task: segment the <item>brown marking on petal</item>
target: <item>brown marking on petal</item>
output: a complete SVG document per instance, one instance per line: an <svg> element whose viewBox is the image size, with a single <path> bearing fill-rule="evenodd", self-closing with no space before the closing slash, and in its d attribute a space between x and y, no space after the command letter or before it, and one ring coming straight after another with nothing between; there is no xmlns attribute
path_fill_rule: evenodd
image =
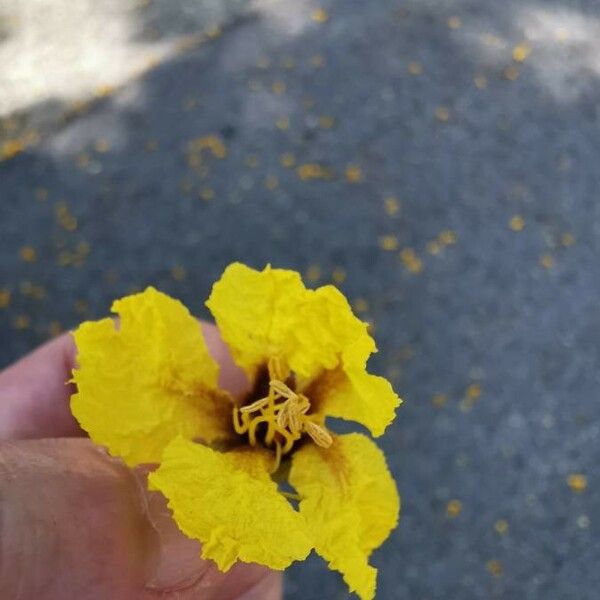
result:
<svg viewBox="0 0 600 600"><path fill-rule="evenodd" d="M327 398L335 389L339 389L347 385L347 377L342 368L338 367L330 370L325 370L312 381L302 393L310 399L311 407L311 414L323 414L326 404Z"/></svg>

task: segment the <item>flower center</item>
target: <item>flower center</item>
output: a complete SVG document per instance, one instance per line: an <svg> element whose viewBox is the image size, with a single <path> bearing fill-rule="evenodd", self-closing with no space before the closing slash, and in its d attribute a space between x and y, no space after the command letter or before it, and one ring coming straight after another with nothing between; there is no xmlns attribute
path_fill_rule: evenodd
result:
<svg viewBox="0 0 600 600"><path fill-rule="evenodd" d="M282 456L290 452L294 444L305 433L319 446L327 448L333 443L332 435L321 425L317 421L317 416L308 414L311 407L309 399L304 395L293 390L284 382L287 374L278 361L273 360L269 362L269 378L268 395L242 407L235 407L233 413L233 425L237 434L247 434L250 445L255 446L258 442L258 429L261 424L266 424L260 430L263 445L275 448L275 461L274 472L279 466Z"/></svg>

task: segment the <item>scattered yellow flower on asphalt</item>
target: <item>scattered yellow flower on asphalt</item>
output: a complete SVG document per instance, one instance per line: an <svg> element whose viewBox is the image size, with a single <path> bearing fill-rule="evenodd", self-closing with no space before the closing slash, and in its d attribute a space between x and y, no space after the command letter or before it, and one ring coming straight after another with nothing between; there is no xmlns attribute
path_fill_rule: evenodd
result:
<svg viewBox="0 0 600 600"><path fill-rule="evenodd" d="M439 233L438 240L442 245L453 245L457 243L458 238L456 232L452 230L448 229Z"/></svg>
<svg viewBox="0 0 600 600"><path fill-rule="evenodd" d="M333 270L332 275L332 279L336 284L340 284L344 282L347 276L345 269L341 268L342 267L337 267Z"/></svg>
<svg viewBox="0 0 600 600"><path fill-rule="evenodd" d="M301 180L315 180L319 179L324 180L329 180L333 178L333 173L331 169L323 165L316 163L304 163L297 167L296 171Z"/></svg>
<svg viewBox="0 0 600 600"><path fill-rule="evenodd" d="M19 252L20 259L25 262L35 262L37 258L37 254L35 248L28 246L23 246Z"/></svg>
<svg viewBox="0 0 600 600"><path fill-rule="evenodd" d="M400 258L403 264L408 271L414 274L417 274L421 272L423 268L422 260L417 256L413 249L409 248L404 248L400 253Z"/></svg>
<svg viewBox="0 0 600 600"><path fill-rule="evenodd" d="M432 397L431 401L434 407L438 409L440 409L444 407L447 401L447 397L446 394L441 393L437 393Z"/></svg>
<svg viewBox="0 0 600 600"><path fill-rule="evenodd" d="M110 85L105 84L100 86L96 89L96 96L100 98L105 98L111 95L115 92L115 87Z"/></svg>
<svg viewBox="0 0 600 600"><path fill-rule="evenodd" d="M34 284L30 281L24 281L19 284L19 290L22 295L36 300L41 300L45 298L46 294L45 288L41 285Z"/></svg>
<svg viewBox="0 0 600 600"><path fill-rule="evenodd" d="M397 249L399 244L396 235L385 235L379 238L379 243L380 247L385 250L389 251L393 251Z"/></svg>
<svg viewBox="0 0 600 600"><path fill-rule="evenodd" d="M423 68L421 63L417 61L412 61L408 63L407 69L408 73L414 76L418 76L419 75L423 72Z"/></svg>
<svg viewBox="0 0 600 600"><path fill-rule="evenodd" d="M451 29L458 29L460 28L462 24L461 19L457 16L452 16L448 18L447 23L448 27Z"/></svg>
<svg viewBox="0 0 600 600"><path fill-rule="evenodd" d="M329 16L326 10L322 8L317 8L312 14L312 20L318 23L322 23L326 22L329 18Z"/></svg>
<svg viewBox="0 0 600 600"><path fill-rule="evenodd" d="M389 196L384 199L384 203L385 211L389 216L394 216L399 212L400 208L400 203L398 199L392 196Z"/></svg>
<svg viewBox="0 0 600 600"><path fill-rule="evenodd" d="M76 158L76 163L78 167L83 169L84 168L88 167L90 165L91 159L90 155L86 153L80 153Z"/></svg>
<svg viewBox="0 0 600 600"><path fill-rule="evenodd" d="M481 385L477 383L473 383L468 386L465 392L465 398L472 401L478 400L482 393Z"/></svg>
<svg viewBox="0 0 600 600"><path fill-rule="evenodd" d="M503 572L502 564L498 560L492 559L487 562L486 567L492 576L497 577L501 576Z"/></svg>
<svg viewBox="0 0 600 600"><path fill-rule="evenodd" d="M524 218L520 215L514 215L509 221L509 225L510 229L516 232L519 232L523 230L525 226L525 222Z"/></svg>
<svg viewBox="0 0 600 600"><path fill-rule="evenodd" d="M495 522L494 526L494 530L495 530L497 534L502 535L506 534L508 532L509 526L507 521L503 519L500 519Z"/></svg>
<svg viewBox="0 0 600 600"><path fill-rule="evenodd" d="M458 517L462 510L462 501L455 499L453 499L448 502L446 509L446 513L447 517L452 519Z"/></svg>
<svg viewBox="0 0 600 600"><path fill-rule="evenodd" d="M314 264L309 266L306 272L306 277L309 282L314 283L320 280L322 276L322 271L319 265Z"/></svg>
<svg viewBox="0 0 600 600"><path fill-rule="evenodd" d="M552 255L547 253L544 253L540 259L540 262L541 266L548 270L554 267L554 259Z"/></svg>
<svg viewBox="0 0 600 600"><path fill-rule="evenodd" d="M100 138L95 142L94 147L95 151L99 153L105 153L109 150L110 146L109 141L105 138Z"/></svg>
<svg viewBox="0 0 600 600"><path fill-rule="evenodd" d="M6 289L0 289L0 308L5 308L9 306L11 298L11 294L10 290Z"/></svg>
<svg viewBox="0 0 600 600"><path fill-rule="evenodd" d="M279 185L279 181L277 177L278 176L271 175L266 177L265 182L264 184L266 189L271 190L276 190Z"/></svg>
<svg viewBox="0 0 600 600"><path fill-rule="evenodd" d="M427 243L426 248L427 252L433 255L437 255L441 252L442 248L442 246L440 242L436 240L432 240Z"/></svg>
<svg viewBox="0 0 600 600"><path fill-rule="evenodd" d="M472 383L466 388L464 396L461 401L459 405L461 412L469 412L474 406L477 401L480 397L482 393L482 389L480 383Z"/></svg>
<svg viewBox="0 0 600 600"><path fill-rule="evenodd" d="M475 86L479 89L485 89L487 86L487 78L483 75L479 74L474 76L474 82Z"/></svg>
<svg viewBox="0 0 600 600"><path fill-rule="evenodd" d="M520 63L524 62L531 52L531 48L527 43L523 43L514 47L512 53L512 57L514 61Z"/></svg>
<svg viewBox="0 0 600 600"><path fill-rule="evenodd" d="M280 160L281 165L285 168L290 168L294 166L296 161L295 157L293 154L289 153L285 153L281 155Z"/></svg>
<svg viewBox="0 0 600 600"><path fill-rule="evenodd" d="M215 195L215 191L211 188L205 187L201 189L199 194L202 200L207 201L214 199Z"/></svg>
<svg viewBox="0 0 600 600"><path fill-rule="evenodd" d="M345 170L345 176L346 180L350 183L360 183L363 179L363 173L362 168L358 165L348 165Z"/></svg>
<svg viewBox="0 0 600 600"><path fill-rule="evenodd" d="M25 315L19 315L15 317L13 323L13 327L18 330L23 330L29 328L31 324L31 320L29 316Z"/></svg>
<svg viewBox="0 0 600 600"><path fill-rule="evenodd" d="M22 141L17 139L4 141L0 147L0 161L4 160L8 160L21 153L25 150L25 146Z"/></svg>
<svg viewBox="0 0 600 600"><path fill-rule="evenodd" d="M319 116L318 121L320 127L324 129L330 129L334 126L334 121L333 117L325 115L321 115L323 116Z"/></svg>
<svg viewBox="0 0 600 600"><path fill-rule="evenodd" d="M58 223L62 228L69 232L72 232L76 230L78 226L78 222L76 217L72 215L66 202L64 201L59 201L55 206L55 216Z"/></svg>
<svg viewBox="0 0 600 600"><path fill-rule="evenodd" d="M449 120L450 116L450 112L448 108L443 106L438 106L435 110L435 116L437 120L442 122L446 122Z"/></svg>
<svg viewBox="0 0 600 600"><path fill-rule="evenodd" d="M378 437L392 421L400 401L386 379L367 373L366 360L376 348L365 324L354 316L344 296L331 284L314 290L306 289L297 273L268 267L259 272L237 263L230 265L214 286L207 304L236 363L246 372L251 384L245 396L237 399L217 386L219 367L210 354L198 323L181 303L152 288L114 302L112 310L120 316L118 328L111 318L83 323L74 333L78 354L73 380L78 387L70 402L73 413L92 439L132 466L147 463L160 464L149 476L149 488L164 493L177 525L187 536L202 542L202 555L226 571L238 560L284 569L294 561L305 559L313 547L363 600L371 600L375 594L377 570L368 563L371 552L383 543L397 523L400 505L397 491L381 450L364 434L337 434L328 428L328 416L359 422ZM295 491L296 505L278 487L286 479Z"/></svg>
<svg viewBox="0 0 600 600"><path fill-rule="evenodd" d="M220 136L213 134L209 134L204 136L191 140L188 145L189 152L192 154L196 154L200 155L204 151L208 151L214 157L218 159L224 159L227 155L227 150L225 145Z"/></svg>
<svg viewBox="0 0 600 600"><path fill-rule="evenodd" d="M281 95L285 93L286 89L286 84L282 81L276 81L272 84L271 88L273 92L277 95Z"/></svg>
<svg viewBox="0 0 600 600"><path fill-rule="evenodd" d="M567 247L573 246L576 242L576 238L575 237L572 233L568 232L561 234L560 238L560 242L562 246Z"/></svg>
<svg viewBox="0 0 600 600"><path fill-rule="evenodd" d="M276 127L280 130L288 130L290 126L290 121L289 117L279 117L275 122Z"/></svg>
<svg viewBox="0 0 600 600"><path fill-rule="evenodd" d="M585 491L587 487L587 479L585 475L578 473L572 473L567 478L567 483L571 490L576 493L581 493Z"/></svg>
<svg viewBox="0 0 600 600"><path fill-rule="evenodd" d="M310 61L311 65L315 67L315 68L319 68L323 67L325 62L324 57L320 54L316 54L311 57Z"/></svg>
<svg viewBox="0 0 600 600"><path fill-rule="evenodd" d="M354 310L358 313L363 313L368 311L369 309L369 305L368 301L364 298L358 298L353 302L353 306Z"/></svg>
<svg viewBox="0 0 600 600"><path fill-rule="evenodd" d="M509 65L509 66L505 68L503 74L506 79L511 81L515 81L519 76L519 70L516 66L512 65Z"/></svg>
<svg viewBox="0 0 600 600"><path fill-rule="evenodd" d="M182 281L186 278L187 274L186 270L183 266L179 265L176 265L171 268L171 275L175 281Z"/></svg>

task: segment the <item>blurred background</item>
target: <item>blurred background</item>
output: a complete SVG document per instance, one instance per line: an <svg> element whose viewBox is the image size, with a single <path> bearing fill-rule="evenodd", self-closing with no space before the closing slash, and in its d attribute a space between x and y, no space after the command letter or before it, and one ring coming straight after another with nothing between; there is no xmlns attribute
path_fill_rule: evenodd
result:
<svg viewBox="0 0 600 600"><path fill-rule="evenodd" d="M590 0L421 0L352 2L339 0L51 0L0 0L0 367L80 321L106 315L112 300L151 284L184 301L199 316L208 317L203 302L226 264L238 259L260 268L267 264L300 270L310 286L333 282L345 292L360 317L372 322L380 353L370 361L373 370L389 377L405 401L392 428L382 441L403 497L401 525L373 558L380 571L378 599L597 599L600 586L599 391L600 377L600 3ZM290 569L285 597L291 600L349 598L341 579L316 558Z"/></svg>

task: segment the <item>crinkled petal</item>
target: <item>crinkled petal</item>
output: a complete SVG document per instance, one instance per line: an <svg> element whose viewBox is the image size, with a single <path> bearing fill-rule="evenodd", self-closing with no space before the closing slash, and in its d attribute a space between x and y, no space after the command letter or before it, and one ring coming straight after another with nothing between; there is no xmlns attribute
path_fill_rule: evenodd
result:
<svg viewBox="0 0 600 600"><path fill-rule="evenodd" d="M223 338L231 349L234 359L251 377L255 372L256 368L275 356L283 359L292 370L302 377L312 377L323 369L332 369L340 363L342 351L361 336L367 336L366 325L354 316L344 296L334 286L324 286L314 291L305 289L298 272L268 267L259 272L239 263L235 263L227 267L221 278L214 286L207 305L214 316Z"/></svg>
<svg viewBox="0 0 600 600"><path fill-rule="evenodd" d="M367 563L371 552L382 544L397 524L400 502L394 481L387 467L383 453L369 438L360 434L351 434L336 437L333 444L328 450L309 444L298 450L293 457L289 480L301 497L300 512L305 518L314 541L316 550L329 564L330 568L340 571L351 591L356 591L363 600L371 600L375 594L377 570Z"/></svg>
<svg viewBox="0 0 600 600"><path fill-rule="evenodd" d="M273 460L272 454L263 451L249 448L222 453L180 438L174 441L166 448L160 468L149 476L150 489L159 490L166 496L176 522L183 533L202 542L202 557L214 560L222 571L228 570L236 560L261 564L276 569L283 569L295 560L303 560L312 548L303 518L278 491L268 472Z"/></svg>
<svg viewBox="0 0 600 600"><path fill-rule="evenodd" d="M209 353L198 323L180 302L149 287L144 292L126 297L113 303L113 311L121 316L118 324L111 319L83 323L74 333L78 354L78 368L73 372L78 391L71 399L72 412L93 440L109 449L112 455L122 456L129 465L158 461L164 448L171 440L180 435L186 438L201 438L209 442L231 435L231 401L227 393L217 391L218 366Z"/></svg>
<svg viewBox="0 0 600 600"><path fill-rule="evenodd" d="M273 269L268 265L261 273L240 263L233 263L226 268L220 280L214 284L211 295L206 303L214 317L222 337L229 347L235 362L252 377L257 367L267 362L270 357L284 355L289 344L289 333L294 327L298 305L306 292L298 272L279 269Z"/></svg>
<svg viewBox="0 0 600 600"><path fill-rule="evenodd" d="M383 434L386 428L395 419L395 412L401 401L394 391L391 385L385 378L367 373L366 362L374 347L370 337L364 336L345 348L342 354L342 364L334 369L323 371L310 385L305 392L314 404L315 411L325 416L337 417L358 422L368 428L372 434L377 437Z"/></svg>
<svg viewBox="0 0 600 600"><path fill-rule="evenodd" d="M355 317L348 302L342 293L331 284L314 290L307 290L303 301L299 306L295 316L296 321L290 335L293 342L289 350L288 363L297 374L307 378L313 377L324 369L333 369L340 364L343 354L349 346L362 339L366 340L373 346L371 351L375 351L375 344L367 331L367 324Z"/></svg>

